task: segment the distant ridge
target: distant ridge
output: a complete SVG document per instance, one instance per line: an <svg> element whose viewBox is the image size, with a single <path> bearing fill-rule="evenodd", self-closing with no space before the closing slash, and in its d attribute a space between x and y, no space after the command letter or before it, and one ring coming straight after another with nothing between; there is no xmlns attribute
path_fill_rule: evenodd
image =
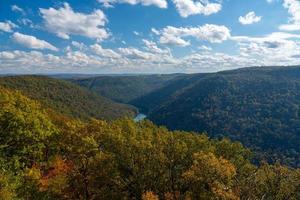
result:
<svg viewBox="0 0 300 200"><path fill-rule="evenodd" d="M42 103L42 105L72 117L83 119L95 118L100 119L106 119L108 120L120 118L127 116L133 117L137 111L134 107L114 102L111 100L96 94L84 88L66 81L47 77L45 76L29 75L27 76L9 76L0 78L0 86L11 89L18 90L25 95Z"/></svg>
<svg viewBox="0 0 300 200"><path fill-rule="evenodd" d="M182 74L171 74L169 75L157 74L155 75L126 75L100 76L88 78L79 78L67 79L70 81L97 93L98 94L106 97L118 102L124 103L128 103L133 100L146 94L162 87L170 81Z"/></svg>
<svg viewBox="0 0 300 200"><path fill-rule="evenodd" d="M147 118L159 125L164 125L173 130L200 131L198 132L206 131L209 136L219 138L224 137L228 137L234 140L240 141L245 145L255 151L257 160L267 160L273 162L280 161L291 166L300 166L300 66L293 66L291 67L256 67L206 74L194 74L182 76L175 79L163 87L148 94L131 101L131 104L139 108L141 112L147 114Z"/></svg>

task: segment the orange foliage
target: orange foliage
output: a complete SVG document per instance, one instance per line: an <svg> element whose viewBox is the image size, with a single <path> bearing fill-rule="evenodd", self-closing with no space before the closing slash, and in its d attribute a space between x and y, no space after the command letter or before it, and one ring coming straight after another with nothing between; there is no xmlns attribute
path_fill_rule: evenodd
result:
<svg viewBox="0 0 300 200"><path fill-rule="evenodd" d="M150 191L145 192L142 196L142 200L159 200L159 197L154 193Z"/></svg>
<svg viewBox="0 0 300 200"><path fill-rule="evenodd" d="M40 184L40 190L45 191L43 190L47 190L50 184L51 180L52 180L59 176L65 175L70 171L72 167L71 162L69 162L63 159L59 156L56 156L51 166L47 171L42 177L39 182Z"/></svg>

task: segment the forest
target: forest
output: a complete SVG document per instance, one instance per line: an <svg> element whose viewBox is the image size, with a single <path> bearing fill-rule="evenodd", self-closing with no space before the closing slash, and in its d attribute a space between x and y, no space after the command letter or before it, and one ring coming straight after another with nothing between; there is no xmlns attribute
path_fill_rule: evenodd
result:
<svg viewBox="0 0 300 200"><path fill-rule="evenodd" d="M156 124L166 126L172 130L183 130L190 131L207 132L209 136L216 138L228 137L233 140L242 142L245 146L251 149L255 152L255 161L266 160L272 163L279 161L290 166L300 167L300 140L299 136L300 126L300 67L288 67L286 68L252 68L216 73L203 76L191 75L183 81L175 81L174 83L154 92L137 99L133 105L140 106L147 109L148 113L148 118ZM185 81L190 83L186 86L181 83Z"/></svg>
<svg viewBox="0 0 300 200"><path fill-rule="evenodd" d="M84 88L63 80L61 80L44 76L32 75L12 76L0 77L0 86L11 89L20 91L28 97L38 101L42 104L49 108L67 116L86 120L92 117L94 118L110 120L117 119L124 116L132 117L136 114L137 110L132 106L119 103L97 94Z"/></svg>
<svg viewBox="0 0 300 200"><path fill-rule="evenodd" d="M160 75L123 75L106 76L86 77L82 78L81 76L70 77L64 78L73 83L77 84L90 90L100 95L121 103L129 103L135 99L143 96L151 92L159 89L166 85L170 82L177 78L182 76L182 74L164 74Z"/></svg>
<svg viewBox="0 0 300 200"><path fill-rule="evenodd" d="M177 131L170 131L166 128L157 126L147 120L136 123L131 118L126 118L106 121L93 118L89 120L82 120L68 116L48 107L36 100L31 99L18 91L1 87L0 92L0 191L0 199L9 200L47 200L58 199L67 200L76 199L80 200L117 199L154 200L162 199L169 200L181 199L242 200L254 199L277 200L295 200L300 199L300 169L294 169L278 164L270 165L265 162L255 165L250 162L253 155L250 150L244 147L239 142L233 142L227 139L211 139L204 133Z"/></svg>
<svg viewBox="0 0 300 200"><path fill-rule="evenodd" d="M227 137L234 141L239 141L245 146L254 152L253 162L258 163L263 160L267 161L274 164L278 161L289 166L296 167L300 167L300 138L299 134L300 128L300 66L295 66L291 67L254 67L215 73L199 74L176 74L166 82L156 81L161 85L157 88L140 78L136 87L145 88L153 88L143 96L139 93L135 93L136 89L126 82L124 77L107 78L101 82L94 81L93 88L99 88L94 91L109 98L106 94L118 94L116 88L116 84L119 80L127 91L131 91L132 97L128 103L138 108L140 112L146 114L149 120L156 124L165 126L171 130L180 130L202 132L206 132L211 138L220 138ZM83 79L83 82L92 84L92 80L97 80L97 78ZM126 77L127 82L133 82L138 77ZM79 79L73 83L86 87ZM100 91L101 85L106 86Z"/></svg>

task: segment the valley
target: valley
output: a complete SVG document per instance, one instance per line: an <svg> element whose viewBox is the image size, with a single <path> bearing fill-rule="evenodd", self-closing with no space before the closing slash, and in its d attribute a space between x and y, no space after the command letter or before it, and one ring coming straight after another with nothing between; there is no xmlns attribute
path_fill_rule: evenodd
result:
<svg viewBox="0 0 300 200"><path fill-rule="evenodd" d="M179 130L205 132L212 138L221 138L226 137L241 142L255 152L254 162L265 160L272 163L278 161L291 166L300 166L299 136L300 126L299 110L300 100L300 68L296 66L283 68L276 67L250 68L207 74L185 74L169 75L162 80L155 76L106 77L105 81L101 78L102 82L94 82L99 78L83 79L77 79L73 82L88 88L86 83L94 81L91 89L97 93L120 102L125 102L138 108L140 112L146 113L148 119L158 125L162 125L172 130ZM120 80L124 91L129 91L131 98L123 100L115 96L123 96L123 92L116 83ZM133 88L130 83L140 81ZM144 95L139 91L145 91ZM148 81L153 78L153 82ZM104 88L100 87L103 83Z"/></svg>
<svg viewBox="0 0 300 200"><path fill-rule="evenodd" d="M269 199L298 199L300 182L299 160L300 66L281 68L251 68L205 74L190 74L89 77L83 76L70 78L39 76L5 76L0 78L0 169L0 199L12 200L16 197L26 197L30 199L122 199L177 198L238 200L243 199L263 199L267 193Z"/></svg>
<svg viewBox="0 0 300 200"><path fill-rule="evenodd" d="M300 0L82 0L52 0L48 1L0 0L0 200L300 200Z"/></svg>

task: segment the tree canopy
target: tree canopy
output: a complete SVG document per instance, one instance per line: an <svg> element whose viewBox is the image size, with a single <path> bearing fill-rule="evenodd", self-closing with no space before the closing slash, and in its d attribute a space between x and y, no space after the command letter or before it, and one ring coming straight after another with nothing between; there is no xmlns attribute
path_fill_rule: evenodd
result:
<svg viewBox="0 0 300 200"><path fill-rule="evenodd" d="M159 127L148 121L135 122L127 118L111 121L91 119L87 121L83 121L52 112L48 112L39 102L32 100L15 91L0 88L0 131L1 137L0 160L0 199L11 200L44 199L48 200L55 199L69 200L74 199L84 200L103 199L132 199L153 200L164 199L168 200L183 199L210 199L214 200L251 199L283 200L300 198L300 170L286 167L279 164L271 165L264 163L258 166L250 164L251 152L240 144L227 139L213 140L204 134L180 131L170 131L164 127Z"/></svg>

